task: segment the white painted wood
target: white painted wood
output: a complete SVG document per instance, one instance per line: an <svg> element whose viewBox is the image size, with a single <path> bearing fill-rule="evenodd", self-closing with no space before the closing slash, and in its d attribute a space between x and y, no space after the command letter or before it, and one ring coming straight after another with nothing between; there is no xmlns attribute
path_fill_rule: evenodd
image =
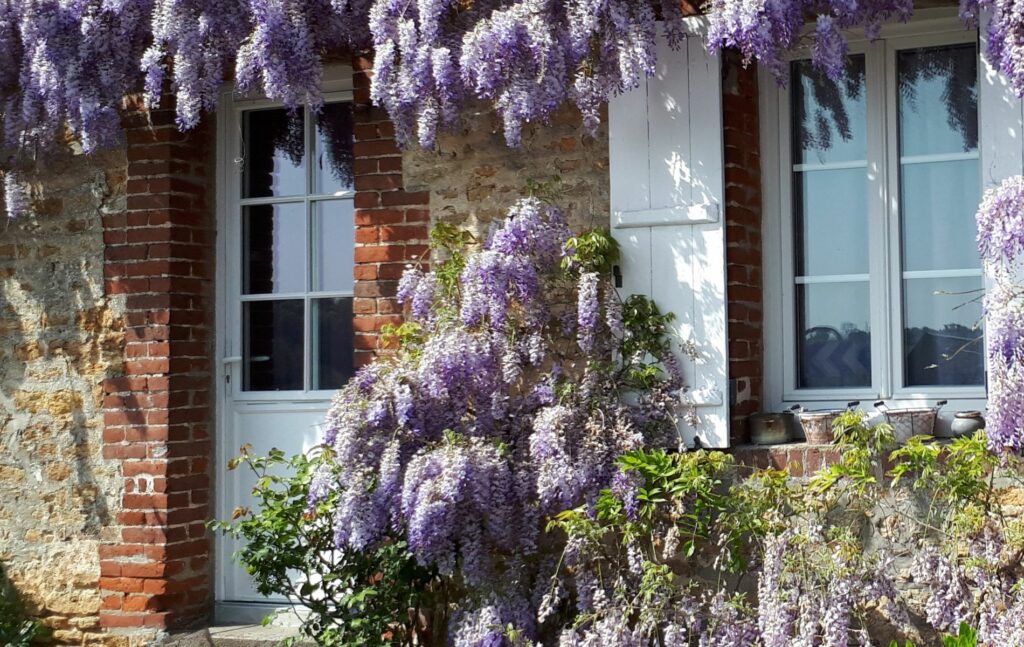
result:
<svg viewBox="0 0 1024 647"><path fill-rule="evenodd" d="M256 403L234 402L227 414L230 423L225 430L228 436L222 440L226 452L221 456L225 461L238 454L242 445L249 444L253 455L266 455L273 447L282 450L289 456L310 450L319 443L322 437L321 423L324 419L328 404L307 402L285 405L278 403ZM237 602L267 602L268 598L257 593L247 575L237 565L225 563L218 573L220 599ZM236 506L251 506L256 502L249 494L256 483L256 476L249 470L242 467L236 470L221 472L218 486L228 492ZM221 538L221 554L228 556L243 545L241 541L230 538ZM230 518L231 509L220 512L220 518ZM274 596L273 600L283 602L285 599Z"/></svg>
<svg viewBox="0 0 1024 647"><path fill-rule="evenodd" d="M979 31L980 41L980 70L979 105L980 121L979 144L981 159L981 176L983 188L987 189L1012 176L1024 173L1024 109L1021 101L1014 93L1007 77L996 70L985 53L988 45L987 23L991 16L990 10L986 9L982 15L983 24Z"/></svg>
<svg viewBox="0 0 1024 647"><path fill-rule="evenodd" d="M646 153L650 171L650 209L662 209L692 204L691 139L688 52L688 47L680 47L677 51L670 48L664 38L659 34L657 49L657 61L656 74L647 81L647 107L649 139Z"/></svg>
<svg viewBox="0 0 1024 647"><path fill-rule="evenodd" d="M692 445L696 437L707 447L728 447L728 378L724 224L721 213L724 189L720 61L708 54L699 35L705 27L702 18L688 21L692 36L675 52L660 40L657 73L639 88L612 99L609 107L610 139L611 225L621 248L622 295L643 294L652 297L662 311L676 314L670 330L678 348L681 342L696 344L699 356L695 362L678 354L689 389L680 395L681 404L695 407L701 422L694 428L682 422L679 429L686 443Z"/></svg>
<svg viewBox="0 0 1024 647"><path fill-rule="evenodd" d="M693 224L715 222L719 219L719 204L700 204L634 211L617 211L613 213L613 227L618 228L664 226L679 224Z"/></svg>
<svg viewBox="0 0 1024 647"><path fill-rule="evenodd" d="M620 95L609 102L609 138L610 188L614 207L612 211L641 212L650 210L650 170L647 154L649 135L647 115L647 80L643 79L638 87Z"/></svg>

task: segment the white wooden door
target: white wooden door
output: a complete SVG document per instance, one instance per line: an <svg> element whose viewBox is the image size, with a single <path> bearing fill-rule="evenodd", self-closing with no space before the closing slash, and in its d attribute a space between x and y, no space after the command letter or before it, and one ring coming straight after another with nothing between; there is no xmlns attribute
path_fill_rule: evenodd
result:
<svg viewBox="0 0 1024 647"><path fill-rule="evenodd" d="M353 373L352 316L354 239L352 165L352 106L347 93L332 94L319 114L306 110L290 111L266 102L235 102L221 123L220 250L219 268L220 300L218 347L222 355L218 439L218 516L227 519L236 506L251 506L255 477L244 467L228 472L226 463L244 444L259 456L276 447L290 455L308 450L322 440L321 425L333 394ZM217 597L219 602L267 602L254 589L247 574L230 557L237 543L221 537L218 546Z"/></svg>

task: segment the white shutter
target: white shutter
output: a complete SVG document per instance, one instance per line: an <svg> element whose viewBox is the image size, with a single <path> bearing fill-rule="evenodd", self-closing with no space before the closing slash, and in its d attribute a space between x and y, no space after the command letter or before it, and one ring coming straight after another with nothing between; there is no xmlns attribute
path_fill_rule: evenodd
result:
<svg viewBox="0 0 1024 647"><path fill-rule="evenodd" d="M611 204L611 230L621 247L622 297L637 293L651 296L662 311L676 313L672 332L678 341L694 343L700 355L695 362L679 356L690 389L680 399L695 405L700 421L696 429L681 421L680 429L689 445L696 434L704 447L727 447L729 442L728 362L727 343L725 233L723 213L723 144L720 61L704 49L704 19L688 18L690 35L678 51L659 40L657 72L635 89L611 100L609 107Z"/></svg>
<svg viewBox="0 0 1024 647"><path fill-rule="evenodd" d="M1024 173L1024 108L1020 99L1016 97L1006 76L995 70L985 54L987 47L987 23L991 14L990 10L984 10L982 18L983 23L980 31L980 63L979 114L980 124L979 141L982 188L986 190L1012 176Z"/></svg>

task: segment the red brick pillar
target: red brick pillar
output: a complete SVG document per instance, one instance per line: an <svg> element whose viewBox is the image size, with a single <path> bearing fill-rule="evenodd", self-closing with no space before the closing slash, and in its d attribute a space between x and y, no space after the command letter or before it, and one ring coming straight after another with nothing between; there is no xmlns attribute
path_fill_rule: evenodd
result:
<svg viewBox="0 0 1024 647"><path fill-rule="evenodd" d="M397 284L406 265L420 260L426 254L429 223L428 192L405 192L402 171L402 156L394 138L394 127L383 110L370 105L369 90L372 61L361 56L353 60L355 96L355 142L354 146L355 196L355 297L353 306L356 355L356 366L361 366L371 360L379 343L379 330L386 323L400 323L402 310L395 300Z"/></svg>
<svg viewBox="0 0 1024 647"><path fill-rule="evenodd" d="M729 377L735 383L736 399L731 410L731 445L748 443L747 415L761 410L763 382L763 339L762 208L757 71L756 66L743 67L738 54L729 51L724 58L725 78L723 83L726 241L729 359Z"/></svg>
<svg viewBox="0 0 1024 647"><path fill-rule="evenodd" d="M179 628L205 621L211 609L210 540L204 524L209 517L213 375L212 358L213 250L210 133L205 127L183 135L175 128L173 110L165 108L150 113L134 112L127 119L127 212L104 217L106 292L111 295L124 295L126 342L123 376L105 380L103 457L121 462L124 489L112 539L100 547L102 608L100 618L103 628Z"/></svg>

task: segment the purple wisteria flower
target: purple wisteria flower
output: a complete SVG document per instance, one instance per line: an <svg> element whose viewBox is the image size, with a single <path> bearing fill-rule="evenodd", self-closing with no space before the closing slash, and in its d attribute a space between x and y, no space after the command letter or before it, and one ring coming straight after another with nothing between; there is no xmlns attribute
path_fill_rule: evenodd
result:
<svg viewBox="0 0 1024 647"><path fill-rule="evenodd" d="M989 416L986 428L990 447L998 451L1018 451L1024 448L1024 293L1019 276L1021 255L1024 251L1024 177L1015 177L986 192L977 214L979 252L993 280L985 296L985 307L988 365Z"/></svg>

